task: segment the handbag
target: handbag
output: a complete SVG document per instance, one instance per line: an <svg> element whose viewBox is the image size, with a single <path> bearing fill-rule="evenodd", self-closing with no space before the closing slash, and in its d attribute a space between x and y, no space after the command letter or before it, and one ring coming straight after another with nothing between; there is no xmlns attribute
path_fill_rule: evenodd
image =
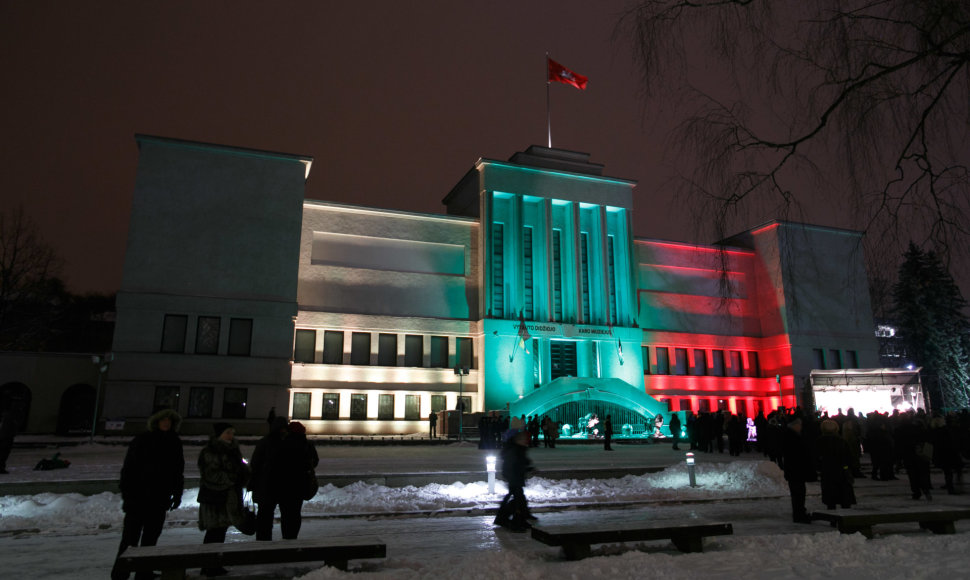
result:
<svg viewBox="0 0 970 580"><path fill-rule="evenodd" d="M244 501L240 511L240 521L234 525L239 532L245 535L250 536L256 534L256 513L255 511L248 502Z"/></svg>
<svg viewBox="0 0 970 580"><path fill-rule="evenodd" d="M319 482L314 471L313 470L309 470L306 475L303 490L303 499L308 501L314 498L319 490Z"/></svg>

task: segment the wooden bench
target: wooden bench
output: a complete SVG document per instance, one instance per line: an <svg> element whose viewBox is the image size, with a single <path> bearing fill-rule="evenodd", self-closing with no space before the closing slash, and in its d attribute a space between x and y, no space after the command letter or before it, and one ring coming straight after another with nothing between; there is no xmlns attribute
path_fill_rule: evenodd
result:
<svg viewBox="0 0 970 580"><path fill-rule="evenodd" d="M585 525L579 530L576 525L567 526L536 526L531 529L531 538L551 546L561 546L564 556L569 560L578 560L588 556L592 544L670 539L678 550L685 552L703 552L703 538L707 536L726 535L733 534L733 526L729 523L718 523L667 525L662 523L646 524L639 523L613 524L605 523Z"/></svg>
<svg viewBox="0 0 970 580"><path fill-rule="evenodd" d="M377 537L329 538L284 540L268 542L246 542L140 547L130 547L118 557L118 566L128 572L161 570L163 580L184 580L187 568L211 568L226 566L321 561L340 570L347 570L348 560L386 557L386 545Z"/></svg>
<svg viewBox="0 0 970 580"><path fill-rule="evenodd" d="M881 524L912 522L918 522L920 528L927 529L937 534L955 534L955 520L970 518L970 509L964 508L922 508L907 508L872 510L848 510L840 511L826 510L813 512L812 518L830 522L833 527L837 527L841 533L861 533L867 538L873 538L873 526Z"/></svg>

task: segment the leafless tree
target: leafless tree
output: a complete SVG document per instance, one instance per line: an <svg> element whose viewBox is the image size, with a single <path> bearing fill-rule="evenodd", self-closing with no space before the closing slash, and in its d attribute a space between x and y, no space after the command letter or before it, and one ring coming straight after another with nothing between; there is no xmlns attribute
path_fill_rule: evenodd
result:
<svg viewBox="0 0 970 580"><path fill-rule="evenodd" d="M680 189L716 237L753 225L751 217L806 219L865 231L870 259L891 259L895 265L910 239L931 246L947 260L960 257L969 245L970 189L968 185L968 110L970 106L970 3L966 0L639 0L623 17L617 33L633 39L646 97L667 116L682 119L672 136L673 160L679 160ZM820 201L828 214L818 211Z"/></svg>
<svg viewBox="0 0 970 580"><path fill-rule="evenodd" d="M13 210L0 212L0 349L19 349L34 343L33 337L44 329L52 295L60 294L63 285L57 278L60 266L60 261L53 249L40 238L36 224L25 214L21 206Z"/></svg>

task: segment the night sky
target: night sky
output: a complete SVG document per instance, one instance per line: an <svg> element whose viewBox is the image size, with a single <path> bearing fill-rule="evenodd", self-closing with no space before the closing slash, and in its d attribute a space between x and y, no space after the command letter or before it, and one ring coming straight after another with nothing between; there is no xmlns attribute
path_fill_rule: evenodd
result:
<svg viewBox="0 0 970 580"><path fill-rule="evenodd" d="M63 277L74 292L113 292L119 289L137 161L136 133L312 156L314 161L306 192L307 198L418 212L445 213L440 201L479 157L504 159L532 144L546 145L545 54L590 79L585 92L563 84L551 85L553 147L592 153L607 175L639 181L635 194L635 236L709 243L711 239L698 239L686 209L672 198L662 151L670 120L663 111L643 100L629 40L615 37L616 24L627 0L547 0L472 2L452 0L393 2L262 1L70 2L0 0L0 65L4 79L0 110L3 164L0 180L3 210L22 204L64 261Z"/></svg>

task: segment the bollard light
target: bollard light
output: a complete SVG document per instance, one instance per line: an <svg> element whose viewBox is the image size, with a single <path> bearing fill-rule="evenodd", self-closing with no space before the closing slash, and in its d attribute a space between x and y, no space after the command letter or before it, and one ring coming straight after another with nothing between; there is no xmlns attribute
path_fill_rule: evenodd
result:
<svg viewBox="0 0 970 580"><path fill-rule="evenodd" d="M691 487L696 487L695 466L694 458L694 454L690 452L686 453L686 460L689 478L689 483Z"/></svg>
<svg viewBox="0 0 970 580"><path fill-rule="evenodd" d="M496 464L496 458L493 454L486 457L486 467L488 478L488 490L489 494L495 494Z"/></svg>

